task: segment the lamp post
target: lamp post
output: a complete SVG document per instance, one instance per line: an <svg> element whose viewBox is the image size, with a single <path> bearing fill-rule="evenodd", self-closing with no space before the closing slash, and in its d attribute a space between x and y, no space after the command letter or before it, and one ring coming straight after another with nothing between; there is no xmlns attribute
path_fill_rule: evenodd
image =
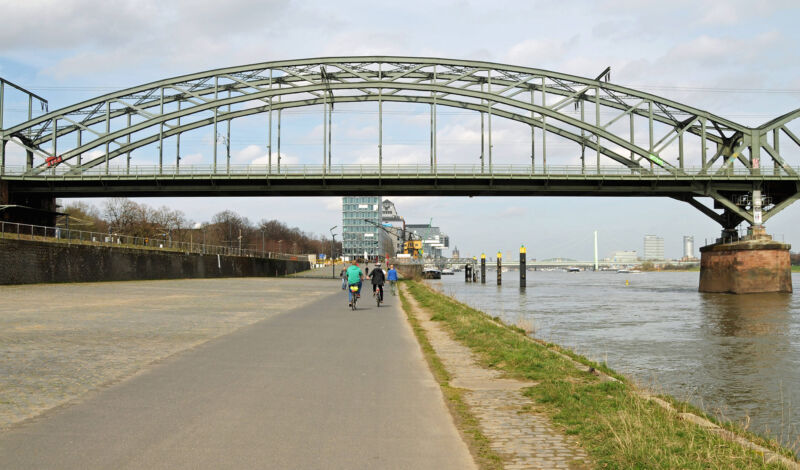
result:
<svg viewBox="0 0 800 470"><path fill-rule="evenodd" d="M336 234L333 233L333 230L339 226L337 224L329 229L329 233L330 232L332 236L331 251L332 277L335 278L335 265L334 254L335 238Z"/></svg>

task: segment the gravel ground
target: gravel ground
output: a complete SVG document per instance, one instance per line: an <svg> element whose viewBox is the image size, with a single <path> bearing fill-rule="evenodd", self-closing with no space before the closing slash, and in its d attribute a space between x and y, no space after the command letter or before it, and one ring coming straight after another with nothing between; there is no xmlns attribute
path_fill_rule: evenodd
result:
<svg viewBox="0 0 800 470"><path fill-rule="evenodd" d="M115 382L139 372L154 362L245 326L304 305L341 286L334 280L249 278L243 279L177 280L11 286L0 286L0 429L36 416L49 409L74 400L103 385Z"/></svg>

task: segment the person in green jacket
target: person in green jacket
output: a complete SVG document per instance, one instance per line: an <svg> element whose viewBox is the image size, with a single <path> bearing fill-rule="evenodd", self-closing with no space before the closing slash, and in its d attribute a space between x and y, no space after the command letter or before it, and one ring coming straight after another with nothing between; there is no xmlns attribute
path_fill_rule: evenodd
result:
<svg viewBox="0 0 800 470"><path fill-rule="evenodd" d="M350 265L347 269L346 274L348 283L348 287L350 286L357 285L358 289L355 295L360 295L362 284L363 276L363 272L358 266L356 260L352 260ZM349 305L352 305L352 298L353 294L352 290L349 288L347 289L348 293Z"/></svg>

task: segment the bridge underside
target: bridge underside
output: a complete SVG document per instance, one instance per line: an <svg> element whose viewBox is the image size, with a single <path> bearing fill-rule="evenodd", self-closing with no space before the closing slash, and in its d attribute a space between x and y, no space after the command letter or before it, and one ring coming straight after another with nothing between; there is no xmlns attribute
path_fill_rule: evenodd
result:
<svg viewBox="0 0 800 470"><path fill-rule="evenodd" d="M27 194L46 195L54 197L161 197L244 196L330 196L353 195L424 196L651 196L679 198L692 197L711 197L715 194L746 194L753 190L754 181L705 181L696 178L669 181L613 180L602 176L564 179L540 177L523 178L519 177L478 176L467 178L441 176L412 178L351 177L309 177L296 178L279 176L228 176L200 177L196 176L190 178L180 177L155 179L119 176L104 178L82 178L44 181L33 179L9 177L5 179L9 193L20 195ZM796 195L798 190L796 181L759 181L763 192L770 195L775 201L783 201Z"/></svg>

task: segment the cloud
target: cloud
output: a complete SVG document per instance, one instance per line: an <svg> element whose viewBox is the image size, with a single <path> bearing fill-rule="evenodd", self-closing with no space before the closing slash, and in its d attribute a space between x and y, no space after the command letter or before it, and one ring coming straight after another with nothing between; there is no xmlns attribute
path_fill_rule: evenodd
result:
<svg viewBox="0 0 800 470"><path fill-rule="evenodd" d="M557 61L567 54L576 44L578 40L578 36L574 36L565 41L554 39L527 39L512 46L511 47L505 57L507 63L538 68L544 68Z"/></svg>
<svg viewBox="0 0 800 470"><path fill-rule="evenodd" d="M193 153L181 157L181 161L183 165L195 165L203 162L204 158L203 153Z"/></svg>
<svg viewBox="0 0 800 470"><path fill-rule="evenodd" d="M233 152L232 156L232 160L237 163L250 163L259 158L266 156L266 150L262 147L258 145L249 145L243 149Z"/></svg>
<svg viewBox="0 0 800 470"><path fill-rule="evenodd" d="M754 3L750 0L701 0L698 6L702 13L697 22L699 25L712 26L735 26L745 21L772 16L776 11L784 9L797 9L797 2L793 0L778 0L762 1Z"/></svg>
<svg viewBox="0 0 800 470"><path fill-rule="evenodd" d="M765 48L775 45L782 40L780 32L770 31L751 37L718 37L703 35L675 46L667 53L664 59L671 62L697 64L705 67L723 65L741 65L762 60Z"/></svg>
<svg viewBox="0 0 800 470"><path fill-rule="evenodd" d="M131 35L152 25L153 19L160 17L156 1L125 0L110 2L98 2L90 0L32 0L23 2L3 2L3 28L0 28L0 51L10 51L21 47L28 48L55 48L66 49L94 45L108 46L123 43L130 39Z"/></svg>

